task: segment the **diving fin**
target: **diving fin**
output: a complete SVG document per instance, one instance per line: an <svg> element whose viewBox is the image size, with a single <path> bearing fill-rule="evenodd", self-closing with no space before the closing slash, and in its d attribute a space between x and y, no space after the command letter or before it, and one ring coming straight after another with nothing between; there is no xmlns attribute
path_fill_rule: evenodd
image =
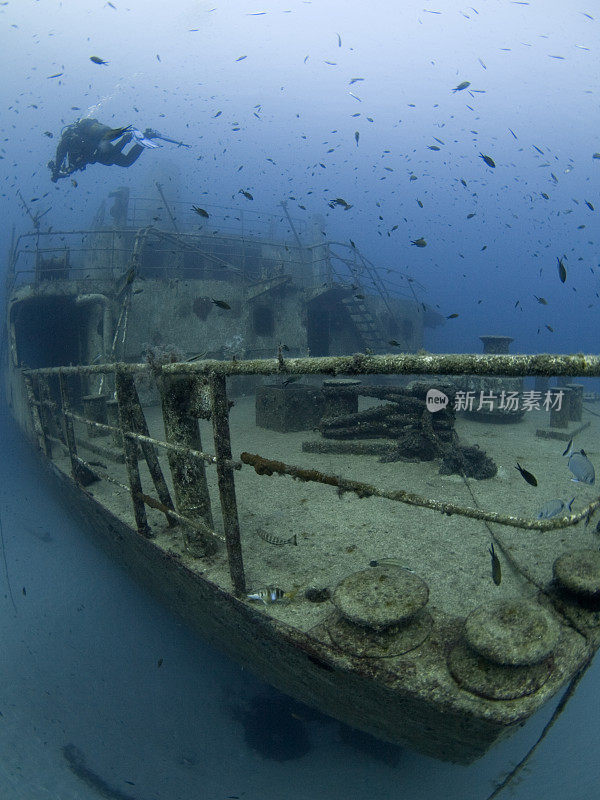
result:
<svg viewBox="0 0 600 800"><path fill-rule="evenodd" d="M137 143L146 148L153 149L160 146L144 136L144 133L136 129L132 129L133 138Z"/></svg>

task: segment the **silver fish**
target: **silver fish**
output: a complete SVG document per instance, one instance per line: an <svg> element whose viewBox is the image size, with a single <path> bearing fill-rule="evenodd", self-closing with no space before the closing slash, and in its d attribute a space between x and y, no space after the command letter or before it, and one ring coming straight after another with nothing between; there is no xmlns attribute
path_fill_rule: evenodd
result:
<svg viewBox="0 0 600 800"><path fill-rule="evenodd" d="M558 515L566 509L570 512L572 504L575 498L573 498L568 505L562 500L558 499L552 500L543 505L537 516L537 519L549 519Z"/></svg>
<svg viewBox="0 0 600 800"><path fill-rule="evenodd" d="M368 565L372 567L383 566L396 566L406 570L407 571L414 573L414 570L406 566L401 560L396 558L389 557L387 558L382 558L375 560L371 560Z"/></svg>
<svg viewBox="0 0 600 800"><path fill-rule="evenodd" d="M585 450L580 450L569 455L568 468L574 476L573 481L593 485L595 482L595 472L594 467L587 457Z"/></svg>
<svg viewBox="0 0 600 800"><path fill-rule="evenodd" d="M287 592L275 586L272 586L260 589L246 595L247 599L249 600L261 602L265 605L292 599L296 592Z"/></svg>

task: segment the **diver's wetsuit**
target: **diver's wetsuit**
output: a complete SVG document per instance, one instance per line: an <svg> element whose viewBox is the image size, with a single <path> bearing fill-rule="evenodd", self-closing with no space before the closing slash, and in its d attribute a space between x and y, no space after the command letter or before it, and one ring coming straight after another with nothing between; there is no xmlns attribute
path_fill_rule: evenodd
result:
<svg viewBox="0 0 600 800"><path fill-rule="evenodd" d="M106 166L110 166L114 165L122 167L129 167L135 162L144 149L142 145L137 143L125 154L122 152L124 147L132 140L132 133L127 133L115 142L102 142L95 155L94 163L100 163Z"/></svg>
<svg viewBox="0 0 600 800"><path fill-rule="evenodd" d="M125 128L112 129L95 119L84 118L66 127L63 131L57 148L55 160L48 163L52 172L51 181L56 182L59 178L69 176L74 172L85 169L88 164L100 163L106 166L115 166L129 167L135 162L143 150L143 146L137 143L125 154L121 151L132 139L132 133Z"/></svg>

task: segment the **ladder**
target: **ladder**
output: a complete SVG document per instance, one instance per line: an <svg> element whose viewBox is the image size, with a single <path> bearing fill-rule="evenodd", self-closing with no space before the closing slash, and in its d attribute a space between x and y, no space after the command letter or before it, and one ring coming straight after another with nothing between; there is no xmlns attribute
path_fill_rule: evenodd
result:
<svg viewBox="0 0 600 800"><path fill-rule="evenodd" d="M363 341L365 347L375 352L386 352L382 344L382 337L380 329L376 319L367 307L363 299L353 296L342 298L342 303L346 309L358 333Z"/></svg>

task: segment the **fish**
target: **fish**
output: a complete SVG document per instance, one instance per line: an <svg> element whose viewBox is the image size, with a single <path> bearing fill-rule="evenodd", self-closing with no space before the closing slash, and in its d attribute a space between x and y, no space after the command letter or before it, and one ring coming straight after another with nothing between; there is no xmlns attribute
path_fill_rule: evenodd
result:
<svg viewBox="0 0 600 800"><path fill-rule="evenodd" d="M401 346L400 342L394 339L390 339L389 341L388 339L388 344L392 346L397 347Z"/></svg>
<svg viewBox="0 0 600 800"><path fill-rule="evenodd" d="M298 590L287 592L278 587L271 586L265 588L259 589L246 595L247 599L253 601L261 602L265 605L281 602L290 601L296 595Z"/></svg>
<svg viewBox="0 0 600 800"><path fill-rule="evenodd" d="M594 211L595 210L593 205L589 201L585 200L585 203L588 208L592 211Z"/></svg>
<svg viewBox="0 0 600 800"><path fill-rule="evenodd" d="M537 480L533 474L522 468L518 461L515 467L520 473L526 482L534 487L538 485Z"/></svg>
<svg viewBox="0 0 600 800"><path fill-rule="evenodd" d="M435 145L429 145L428 148L429 149L433 151L440 151L441 148L439 146Z"/></svg>
<svg viewBox="0 0 600 800"><path fill-rule="evenodd" d="M486 164L488 166L495 169L496 165L494 161L490 156L479 153L479 155L483 160Z"/></svg>
<svg viewBox="0 0 600 800"><path fill-rule="evenodd" d="M545 326L548 330L549 332L553 333L554 331L553 327L547 324Z"/></svg>
<svg viewBox="0 0 600 800"><path fill-rule="evenodd" d="M557 265L559 277L562 283L565 283L567 275L566 269L562 260L562 259L557 257Z"/></svg>
<svg viewBox="0 0 600 800"><path fill-rule="evenodd" d="M518 138L512 129L508 128L508 129L512 135L515 139L519 139Z"/></svg>
<svg viewBox="0 0 600 800"><path fill-rule="evenodd" d="M592 156L593 159L600 159L600 152L594 152ZM56 77L54 76L49 76L52 77Z"/></svg>
<svg viewBox="0 0 600 800"><path fill-rule="evenodd" d="M338 47L341 47L342 45L342 41L339 33L336 34L338 41Z"/></svg>
<svg viewBox="0 0 600 800"><path fill-rule="evenodd" d="M549 501L543 505L538 514L536 519L549 519L556 516L566 509L570 512L571 511L571 507L576 497L574 497L567 505L562 499L557 499Z"/></svg>
<svg viewBox="0 0 600 800"><path fill-rule="evenodd" d="M457 313L452 313L445 318L450 319L454 319L459 317L459 314Z"/></svg>
<svg viewBox="0 0 600 800"><path fill-rule="evenodd" d="M501 565L497 555L496 555L493 542L489 548L489 552L491 557L491 572L493 581L496 586L499 586L501 582Z"/></svg>
<svg viewBox="0 0 600 800"><path fill-rule="evenodd" d="M539 303L543 305L547 305L548 304L547 300L543 297L539 297L534 294L535 295L533 295L538 302Z"/></svg>
<svg viewBox="0 0 600 800"><path fill-rule="evenodd" d="M158 659L157 663L157 667L160 668L162 666L163 662L163 658L162 657Z"/></svg>
<svg viewBox="0 0 600 800"><path fill-rule="evenodd" d="M207 211L197 206L193 205L192 209L195 213L204 218L209 218L209 215Z"/></svg>
<svg viewBox="0 0 600 800"><path fill-rule="evenodd" d="M573 482L584 483L591 485L595 484L595 471L594 467L588 458L584 450L582 448L580 451L572 452L567 451L568 459L568 470L574 475Z"/></svg>
<svg viewBox="0 0 600 800"><path fill-rule="evenodd" d="M225 310L230 310L231 306L227 303L225 301L212 298L211 297L211 301L218 307Z"/></svg>
<svg viewBox="0 0 600 800"><path fill-rule="evenodd" d="M53 74L49 76L47 76L47 79L52 79L60 77L64 75L64 72L60 72L60 73Z"/></svg>
<svg viewBox="0 0 600 800"><path fill-rule="evenodd" d="M292 536L285 538L278 537L265 531L261 528L257 528L256 532L259 537L265 541L273 545L280 546L287 544L291 544L297 546L297 534L293 534Z"/></svg>
<svg viewBox="0 0 600 800"><path fill-rule="evenodd" d="M361 77L355 77L357 78L352 78L349 83L349 85L351 85L355 83L360 81L364 81L365 79ZM600 154L598 154L598 157L600 157Z"/></svg>
<svg viewBox="0 0 600 800"><path fill-rule="evenodd" d="M78 182L74 179L71 179L71 182L72 186L76 188L78 186Z"/></svg>
<svg viewBox="0 0 600 800"><path fill-rule="evenodd" d="M46 131L42 134L45 136L49 138L53 138L53 133L49 131Z"/></svg>
<svg viewBox="0 0 600 800"><path fill-rule="evenodd" d="M472 212L468 214L466 218L469 219L471 219L476 215L475 212Z"/></svg>
<svg viewBox="0 0 600 800"><path fill-rule="evenodd" d="M562 454L564 456L566 456L569 452L571 450L573 439L570 439L568 444L567 447Z"/></svg>
<svg viewBox="0 0 600 800"><path fill-rule="evenodd" d="M391 557L387 557L379 559L369 561L369 566L373 567L384 566L394 566L399 567L406 570L410 572L415 572L408 567L399 559Z"/></svg>
<svg viewBox="0 0 600 800"><path fill-rule="evenodd" d="M98 65L108 65L108 62L97 56L91 56L89 60Z"/></svg>
<svg viewBox="0 0 600 800"><path fill-rule="evenodd" d="M472 84L468 81L464 81L460 83L456 86L456 87L452 89L452 93L457 93L455 92L461 91L469 87Z"/></svg>
<svg viewBox="0 0 600 800"><path fill-rule="evenodd" d="M356 144L357 148L358 147L360 135L358 131L355 131L354 136Z"/></svg>
<svg viewBox="0 0 600 800"><path fill-rule="evenodd" d="M239 192L241 194L247 199L252 201L254 199L252 194L250 192L240 189Z"/></svg>
<svg viewBox="0 0 600 800"><path fill-rule="evenodd" d="M550 199L548 194L544 192L541 192L541 195L543 199L548 200Z"/></svg>
<svg viewBox="0 0 600 800"><path fill-rule="evenodd" d="M421 200L417 199L417 203L421 209L422 207L423 209L423 204Z"/></svg>
<svg viewBox="0 0 600 800"><path fill-rule="evenodd" d="M241 61L247 58L247 55L242 55L244 56L241 56L234 60L237 62Z"/></svg>
<svg viewBox="0 0 600 800"><path fill-rule="evenodd" d="M300 375L296 375L286 378L282 383L282 387L287 387L288 385L297 381L300 379Z"/></svg>
<svg viewBox="0 0 600 800"><path fill-rule="evenodd" d="M419 238L411 241L411 245L418 246L416 247L422 248L427 246L427 244L426 240L422 237Z"/></svg>

